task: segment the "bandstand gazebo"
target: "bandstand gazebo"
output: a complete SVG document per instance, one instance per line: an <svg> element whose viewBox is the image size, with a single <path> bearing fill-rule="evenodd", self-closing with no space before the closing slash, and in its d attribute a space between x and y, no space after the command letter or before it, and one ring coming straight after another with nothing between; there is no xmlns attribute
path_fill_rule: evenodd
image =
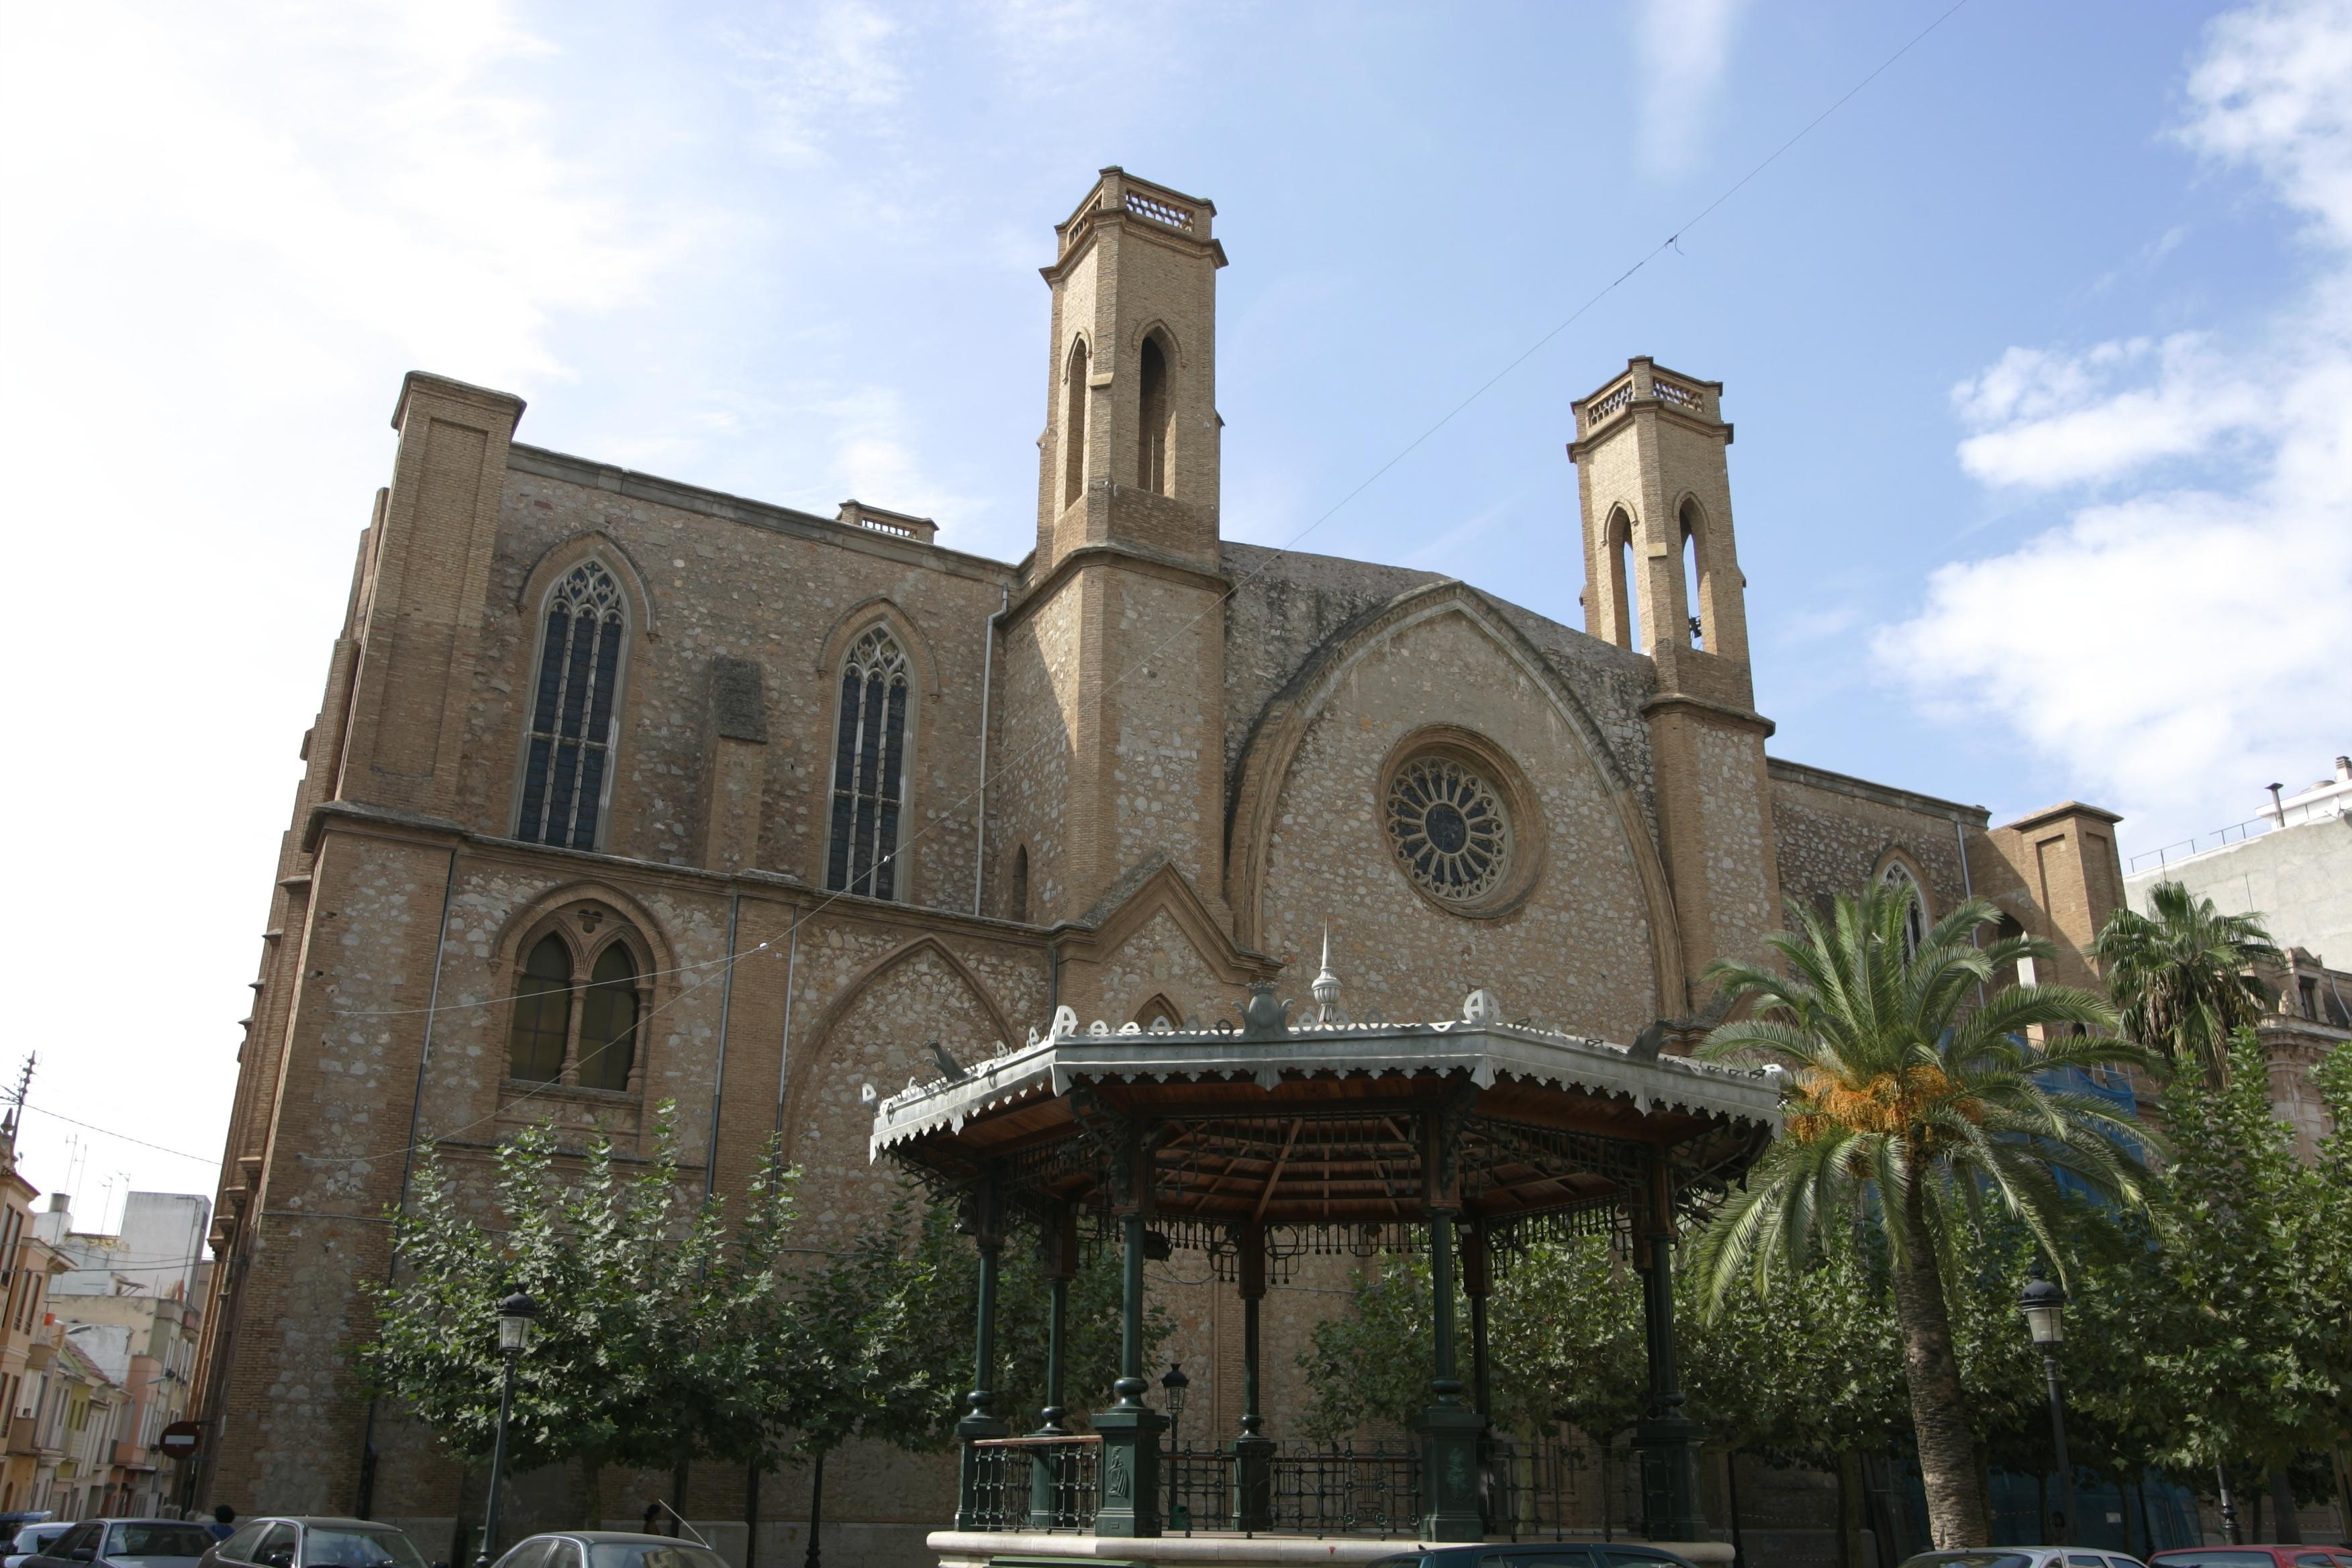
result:
<svg viewBox="0 0 2352 1568"><path fill-rule="evenodd" d="M1675 1363L1670 1257L1678 1221L1702 1210L1752 1163L1780 1125L1778 1085L1765 1073L1661 1054L1657 1029L1628 1047L1505 1022L1492 993L1473 992L1456 1019L1426 1024L1333 1022L1328 970L1318 982L1319 1020L1292 1024L1269 986L1255 988L1238 1027L1083 1026L1068 1007L1024 1045L879 1101L870 1144L959 1200L981 1253L973 1391L960 1426L960 1499L953 1530L931 1538L944 1559L1100 1555L1118 1540L1163 1534L1163 1416L1144 1402L1144 1261L1179 1247L1203 1251L1244 1300L1242 1429L1209 1455L1178 1455L1175 1465L1215 1464L1214 1487L1196 1474L1173 1477L1191 1522L1255 1538L1259 1549L1221 1555L1282 1560L1273 1537L1325 1531L1328 1522L1286 1517L1280 1465L1259 1404L1259 1309L1269 1278L1307 1252L1426 1251L1432 1268L1434 1349L1429 1403L1391 1480L1411 1500L1379 1532L1432 1542L1479 1541L1495 1524L1481 1486L1489 1382L1485 1309L1491 1258L1535 1235L1606 1230L1624 1239L1644 1284L1651 1409L1638 1430L1645 1535L1655 1542L1707 1542L1697 1488L1700 1427L1685 1416ZM1052 1287L1046 1406L1037 1432L1016 1436L994 1408L997 1261L1010 1233L1036 1230ZM1119 1247L1124 1280L1120 1376L1084 1435L1064 1427L1062 1352L1067 1291L1082 1229ZM1459 1376L1454 1307L1456 1268L1469 1307L1470 1378Z"/></svg>

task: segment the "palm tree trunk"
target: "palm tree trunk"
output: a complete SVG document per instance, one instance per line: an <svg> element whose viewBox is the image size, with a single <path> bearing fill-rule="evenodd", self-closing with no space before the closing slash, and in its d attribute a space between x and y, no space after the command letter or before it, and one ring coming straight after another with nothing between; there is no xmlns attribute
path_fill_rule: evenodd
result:
<svg viewBox="0 0 2352 1568"><path fill-rule="evenodd" d="M1941 1551L1990 1545L1989 1510L1977 1467L1974 1438L1954 1348L1947 1307L1926 1210L1928 1199L1923 1184L1916 1180L1902 1200L1900 1257L1891 1272L1933 1544Z"/></svg>

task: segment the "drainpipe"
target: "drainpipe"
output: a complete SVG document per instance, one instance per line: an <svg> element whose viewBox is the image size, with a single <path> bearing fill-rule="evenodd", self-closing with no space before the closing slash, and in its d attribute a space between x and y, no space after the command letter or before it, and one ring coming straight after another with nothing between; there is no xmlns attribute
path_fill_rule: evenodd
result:
<svg viewBox="0 0 2352 1568"><path fill-rule="evenodd" d="M806 911L796 910L789 933L787 970L782 1026L780 1036L778 1085L775 1106L775 1131L780 1134L783 1130L784 1108L789 1071L789 1049L793 1016L797 952L798 928L804 919Z"/></svg>
<svg viewBox="0 0 2352 1568"><path fill-rule="evenodd" d="M706 1156L705 1199L709 1198L714 1189L719 1131L719 1121L726 1062L732 985L736 965L736 950L740 896L740 888L731 892L726 942L727 964L723 981L714 1087Z"/></svg>
<svg viewBox="0 0 2352 1568"><path fill-rule="evenodd" d="M972 912L976 917L982 914L989 779L988 771L993 647L1002 621L1009 612L1009 584L1001 585L1002 601L999 611L987 618L984 629L983 678L981 720L978 809L975 820L975 863Z"/></svg>

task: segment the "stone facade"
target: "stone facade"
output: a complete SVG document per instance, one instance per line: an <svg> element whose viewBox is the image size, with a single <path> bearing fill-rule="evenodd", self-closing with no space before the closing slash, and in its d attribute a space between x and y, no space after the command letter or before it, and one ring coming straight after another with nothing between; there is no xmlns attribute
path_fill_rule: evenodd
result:
<svg viewBox="0 0 2352 1568"><path fill-rule="evenodd" d="M771 1135L804 1168L803 1209L822 1237L844 1237L886 1197L893 1173L868 1163L863 1089L929 1075L927 1042L982 1054L1070 1005L1085 1019L1235 1018L1248 984L1276 975L1302 1004L1325 931L1358 1016L1450 1017L1473 985L1546 1025L1625 1040L1657 1020L1687 1041L1712 1016L1693 977L1717 956L1757 956L1783 910L1905 867L1935 913L1973 890L2076 948L2121 889L2105 815L2077 806L1996 830L1979 810L1767 759L1748 669L1718 388L1636 361L1576 409L1589 586L1583 632L1433 574L1219 541L1213 207L1110 169L1056 233L1035 552L1009 565L940 547L932 522L850 501L832 519L708 491L516 442L520 399L417 373L400 390L392 483L377 497L275 877L219 1198L203 1369L206 1503L447 1521L461 1483L418 1431L353 1395L343 1352L367 1327L358 1284L389 1268L383 1213L405 1199L419 1149L478 1174L502 1140L533 1121L641 1149L657 1104L676 1103L692 1179L738 1191ZM593 1064L576 1013L553 1076L516 1076L524 967L548 941L582 965L617 947L636 1024L625 1057ZM876 1451L831 1470L827 1550L887 1559L947 1514L949 1468ZM1237 1424L1238 1308L1179 1261L1151 1275L1176 1318L1200 1421ZM1302 1396L1295 1353L1345 1295L1347 1258L1313 1259L1267 1302L1267 1399L1276 1432ZM621 632L609 667L544 658L551 594L592 581ZM1422 764L1450 768L1505 820L1488 847L1433 805L1412 840L1397 803ZM844 686L845 660L880 634L904 688ZM805 1514L805 1479L789 1473L766 1489L772 1547ZM691 1512L740 1518L740 1476L696 1476ZM850 837L874 848L872 880L839 872ZM882 816L835 816L872 785Z"/></svg>

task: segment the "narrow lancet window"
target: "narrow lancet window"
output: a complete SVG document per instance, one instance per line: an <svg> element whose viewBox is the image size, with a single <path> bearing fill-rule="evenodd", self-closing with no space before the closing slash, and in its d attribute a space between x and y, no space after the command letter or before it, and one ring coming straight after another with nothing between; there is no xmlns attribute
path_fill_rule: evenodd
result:
<svg viewBox="0 0 2352 1568"><path fill-rule="evenodd" d="M636 985L636 965L626 945L616 940L597 957L583 1000L577 1079L582 1086L614 1090L626 1089L633 1068L639 1002Z"/></svg>
<svg viewBox="0 0 2352 1568"><path fill-rule="evenodd" d="M854 643L843 667L831 808L826 887L886 900L895 898L903 883L897 866L905 773L909 679L907 657L887 629L877 626Z"/></svg>
<svg viewBox="0 0 2352 1568"><path fill-rule="evenodd" d="M1066 405L1063 433L1065 472L1065 507L1075 503L1083 492L1085 484L1090 365L1090 356L1083 339L1073 345L1066 372Z"/></svg>
<svg viewBox="0 0 2352 1568"><path fill-rule="evenodd" d="M1705 627L1706 575L1703 557L1703 523L1695 504L1685 500L1680 514L1681 563L1685 587L1689 646L1704 649L1706 646Z"/></svg>
<svg viewBox="0 0 2352 1568"><path fill-rule="evenodd" d="M615 732L614 699L626 629L625 604L617 581L601 563L592 561L572 568L550 593L544 622L542 649L533 700L517 833L521 839L578 848L595 847Z"/></svg>
<svg viewBox="0 0 2352 1568"><path fill-rule="evenodd" d="M1905 866L1898 862L1887 866L1879 879L1891 894L1904 901L1905 909L1902 932L1906 952L1915 955L1925 939L1927 929L1927 910L1923 893L1916 879Z"/></svg>
<svg viewBox="0 0 2352 1568"><path fill-rule="evenodd" d="M1142 342L1139 358L1139 487L1163 496L1171 493L1169 465L1172 429L1172 412L1168 360L1158 337L1147 336Z"/></svg>
<svg viewBox="0 0 2352 1568"><path fill-rule="evenodd" d="M518 1080L551 1083L560 1077L568 1039L572 1007L572 963L571 952L562 937L550 932L532 948L519 980L510 1035L509 1076Z"/></svg>

